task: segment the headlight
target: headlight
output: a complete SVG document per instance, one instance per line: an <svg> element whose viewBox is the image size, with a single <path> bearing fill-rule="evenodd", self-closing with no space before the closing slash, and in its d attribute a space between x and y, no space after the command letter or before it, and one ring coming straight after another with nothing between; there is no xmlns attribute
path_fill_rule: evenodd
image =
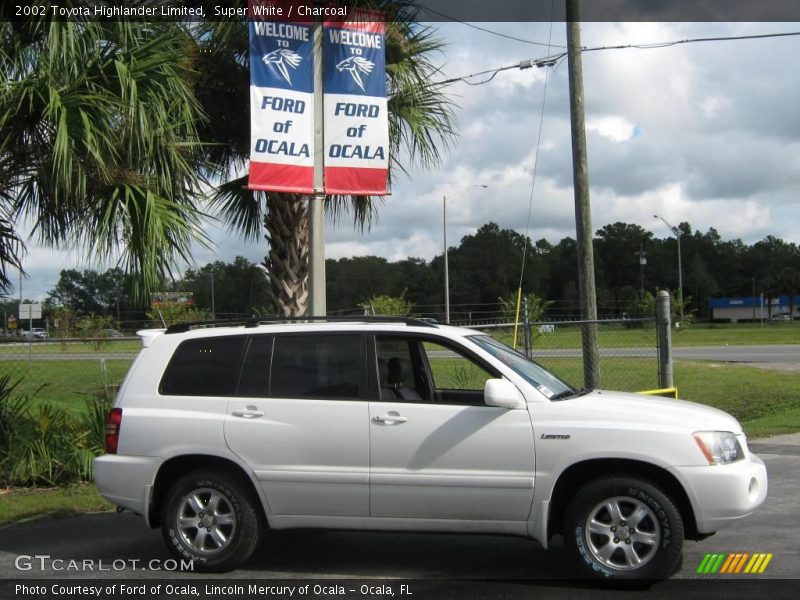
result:
<svg viewBox="0 0 800 600"><path fill-rule="evenodd" d="M735 435L730 432L711 431L707 432L695 432L693 435L695 441L710 465L728 464L744 458L744 453Z"/></svg>

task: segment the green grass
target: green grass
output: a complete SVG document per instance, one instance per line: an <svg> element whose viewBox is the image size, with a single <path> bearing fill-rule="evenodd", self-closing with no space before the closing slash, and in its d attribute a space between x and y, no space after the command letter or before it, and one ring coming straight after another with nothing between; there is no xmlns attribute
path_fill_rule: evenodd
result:
<svg viewBox="0 0 800 600"><path fill-rule="evenodd" d="M759 437L800 431L800 372L780 372L744 366L704 362L677 361L674 366L674 379L679 391L680 398L712 406L728 412L738 419L749 436ZM601 382L604 389L636 392L659 387L656 359L603 357L601 361ZM539 363L578 388L583 376L581 358L543 358ZM456 383L460 378L458 359L438 358L436 362L442 381Z"/></svg>
<svg viewBox="0 0 800 600"><path fill-rule="evenodd" d="M94 484L85 483L54 489L43 489L39 488L29 489L0 490L0 526L15 522L42 518L70 516L81 513L113 510L114 506L100 496Z"/></svg>
<svg viewBox="0 0 800 600"><path fill-rule="evenodd" d="M672 330L673 346L686 346L772 344L800 344L800 321L787 322L765 323L763 327L758 324L696 324L682 330ZM626 329L620 324L601 325L598 329L600 347L654 347L656 337L655 328L651 326L638 329ZM533 344L535 348L545 349L568 348L581 348L581 329L577 325L556 325L554 333L544 333L537 336ZM489 332L510 346L513 336L513 330L493 330ZM521 344L521 330L519 334L518 348Z"/></svg>
<svg viewBox="0 0 800 600"><path fill-rule="evenodd" d="M715 406L731 413L742 421L749 433L767 434L800 431L800 373L780 372L744 366L697 362L677 361L674 368L675 380L682 398ZM33 361L17 391L36 395L32 399L33 405L46 401L72 412L84 412L87 397L102 390L102 378L99 360L73 361ZM627 391L639 391L658 387L657 365L655 359L603 357L601 361L601 380L603 388ZM579 385L582 380L582 364L579 358L542 358L539 362L574 385ZM439 385L443 387L464 387L465 373L456 371L457 359L437 359L437 365L452 363L452 374L445 369L442 381ZM131 360L106 360L109 383L120 383L131 364ZM0 373L9 365L0 361Z"/></svg>
<svg viewBox="0 0 800 600"><path fill-rule="evenodd" d="M730 413L740 421L749 436L755 437L800 431L800 372L780 372L744 366L713 363L704 363L679 361L674 365L675 380L681 398L710 405Z"/></svg>
<svg viewBox="0 0 800 600"><path fill-rule="evenodd" d="M15 393L30 395L33 407L45 401L68 411L84 411L86 397L103 392L103 379L99 359L95 360L42 360L20 363L0 361L0 373L9 372L13 378L23 376ZM106 360L108 384L120 384L133 360Z"/></svg>
<svg viewBox="0 0 800 600"><path fill-rule="evenodd" d="M5 341L0 344L0 353L7 355L16 355L23 358L30 354L90 354L137 353L143 348L140 340L111 339L101 342L88 342L76 341L60 342L53 340L26 342L16 341L11 342Z"/></svg>

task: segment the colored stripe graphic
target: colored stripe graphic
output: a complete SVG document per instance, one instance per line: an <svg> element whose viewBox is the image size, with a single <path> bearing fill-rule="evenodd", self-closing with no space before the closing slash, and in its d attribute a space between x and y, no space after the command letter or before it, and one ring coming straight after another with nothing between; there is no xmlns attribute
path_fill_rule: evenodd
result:
<svg viewBox="0 0 800 600"><path fill-rule="evenodd" d="M739 554L729 554L726 559L720 570L720 573L728 573L731 566L740 556Z"/></svg>
<svg viewBox="0 0 800 600"><path fill-rule="evenodd" d="M752 554L744 552L737 553L706 553L696 570L697 574L762 574L773 557L773 553L756 553Z"/></svg>

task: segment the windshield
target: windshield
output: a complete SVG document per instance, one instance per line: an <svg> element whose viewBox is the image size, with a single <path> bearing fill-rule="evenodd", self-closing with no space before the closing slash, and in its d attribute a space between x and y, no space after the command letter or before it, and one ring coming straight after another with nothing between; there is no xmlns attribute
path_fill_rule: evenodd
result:
<svg viewBox="0 0 800 600"><path fill-rule="evenodd" d="M574 388L551 373L541 366L523 355L488 335L469 335L469 339L513 370L548 398L562 397L575 392Z"/></svg>

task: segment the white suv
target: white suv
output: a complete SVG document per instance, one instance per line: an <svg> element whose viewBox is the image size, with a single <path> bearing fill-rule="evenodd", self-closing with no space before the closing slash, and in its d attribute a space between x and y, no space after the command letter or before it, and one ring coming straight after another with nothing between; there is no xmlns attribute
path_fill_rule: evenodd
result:
<svg viewBox="0 0 800 600"><path fill-rule="evenodd" d="M533 538L545 547L559 533L585 574L618 579L668 577L678 566L684 538L700 539L754 511L765 499L768 479L763 462L750 453L739 423L726 413L699 404L618 392L576 390L530 360L486 334L409 319L367 319L347 322L247 322L182 325L140 332L144 346L123 383L107 422L107 454L95 460L95 479L102 494L112 502L143 515L150 527L160 526L169 549L206 570L230 570L246 560L256 548L263 528L330 528L507 534Z"/></svg>

